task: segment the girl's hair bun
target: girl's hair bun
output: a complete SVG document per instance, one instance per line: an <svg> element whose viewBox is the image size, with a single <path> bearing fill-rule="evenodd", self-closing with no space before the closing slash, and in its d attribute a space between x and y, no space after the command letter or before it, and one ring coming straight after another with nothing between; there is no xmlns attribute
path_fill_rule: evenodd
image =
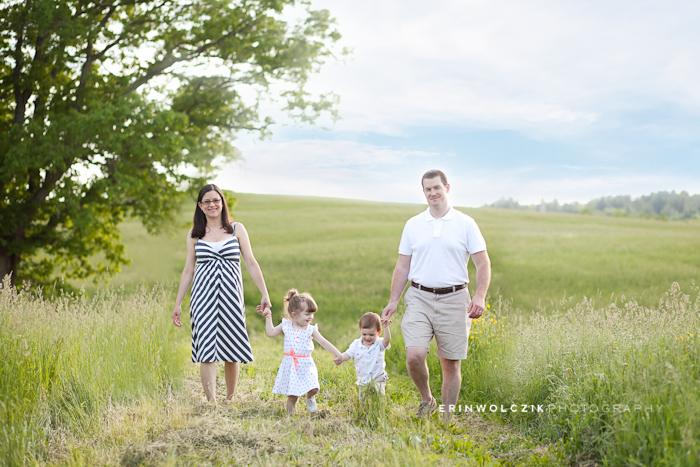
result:
<svg viewBox="0 0 700 467"><path fill-rule="evenodd" d="M315 313L318 309L317 304L309 293L299 293L297 289L290 289L284 297L284 309L287 315L291 317L292 313L295 315L305 310L310 313Z"/></svg>
<svg viewBox="0 0 700 467"><path fill-rule="evenodd" d="M287 303L296 295L300 294L299 293L297 289L291 288L287 293L284 298L284 302Z"/></svg>

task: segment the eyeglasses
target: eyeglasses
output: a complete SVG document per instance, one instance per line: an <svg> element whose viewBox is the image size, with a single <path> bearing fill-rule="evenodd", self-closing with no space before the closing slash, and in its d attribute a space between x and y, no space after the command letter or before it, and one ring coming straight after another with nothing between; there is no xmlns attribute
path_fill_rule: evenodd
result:
<svg viewBox="0 0 700 467"><path fill-rule="evenodd" d="M221 203L222 199L220 198L216 198L218 199L205 200L200 203L203 204L206 206L208 206L213 203L213 204L217 204Z"/></svg>

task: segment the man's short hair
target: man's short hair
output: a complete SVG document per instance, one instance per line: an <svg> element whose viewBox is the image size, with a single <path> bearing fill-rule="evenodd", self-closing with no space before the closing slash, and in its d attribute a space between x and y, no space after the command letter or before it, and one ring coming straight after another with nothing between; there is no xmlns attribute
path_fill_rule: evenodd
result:
<svg viewBox="0 0 700 467"><path fill-rule="evenodd" d="M421 182L422 187L423 185L423 181L426 179L431 179L439 176L441 180L442 184L446 186L448 184L447 179L445 173L440 170L434 169L426 172L422 177Z"/></svg>

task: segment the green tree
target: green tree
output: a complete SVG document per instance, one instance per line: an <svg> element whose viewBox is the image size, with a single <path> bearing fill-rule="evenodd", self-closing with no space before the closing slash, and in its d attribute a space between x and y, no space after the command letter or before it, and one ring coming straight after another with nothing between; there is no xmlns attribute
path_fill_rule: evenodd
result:
<svg viewBox="0 0 700 467"><path fill-rule="evenodd" d="M335 116L336 95L312 96L305 90L306 79L332 55L332 47L340 37L327 10L313 11L308 3L291 0L0 0L0 276L47 281L57 265L66 277L101 277L127 263L117 224L130 214L139 217L150 232L168 225L183 193L199 186L219 162L237 157L231 142L236 131L248 130L265 135L272 120L260 111L260 100L272 95L296 120L312 121L326 110ZM304 12L300 20L291 24L282 19L283 9L292 7ZM88 258L99 252L106 260L94 265Z"/></svg>

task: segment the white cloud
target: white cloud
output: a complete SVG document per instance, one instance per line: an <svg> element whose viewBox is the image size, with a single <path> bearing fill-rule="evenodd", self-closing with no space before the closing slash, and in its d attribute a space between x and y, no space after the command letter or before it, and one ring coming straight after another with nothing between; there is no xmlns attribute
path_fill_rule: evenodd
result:
<svg viewBox="0 0 700 467"><path fill-rule="evenodd" d="M337 129L401 134L403 127L415 125L449 125L519 130L546 136L584 132L594 125L612 125L619 112L672 103L695 113L700 110L700 30L696 26L700 5L696 2L563 2L551 0L533 1L440 1L427 4L415 0L379 2L359 0L352 2L317 1L315 6L328 8L337 19L346 44L354 48L353 58L345 65L328 65L312 83L317 90L334 90L342 96L341 113L343 117Z"/></svg>
<svg viewBox="0 0 700 467"><path fill-rule="evenodd" d="M574 166L557 168L555 173L541 173L537 167L520 166L506 167L499 170L482 170L470 167L463 159L447 154L417 151L402 151L349 141L296 140L298 141L249 143L242 147L246 159L226 168L214 182L222 187L241 192L350 198L378 201L425 203L420 187L420 178L427 170L439 167L445 171L451 184L451 200L454 205L475 207L494 202L503 197L512 197L523 204L537 203L543 198L549 201L555 198L562 202L585 201L605 195L629 194L637 196L674 187L678 191L685 189L693 193L700 192L700 180L689 176L684 179L658 174L646 174L630 172L607 166L591 167Z"/></svg>
<svg viewBox="0 0 700 467"><path fill-rule="evenodd" d="M345 65L328 63L310 83L310 89L321 94L332 90L341 95L341 121L332 127L348 141L321 141L308 139L294 140L294 131L265 142L238 141L246 159L226 169L217 180L222 186L244 192L330 196L400 202L424 202L417 182L424 171L439 166L450 175L454 205L477 206L510 196L526 204L557 198L560 202L583 201L602 196L620 194L638 195L673 189L700 193L700 180L690 175L694 166L681 160L696 157L700 122L700 57L700 2L587 1L583 2L496 0L443 0L428 4L414 0L336 2L316 0L315 8L328 8L338 20L344 44L355 50ZM407 151L356 142L367 141L366 134L408 135L412 126L434 126L444 130L511 130L533 140L558 143L562 156L553 164L551 154L538 158L536 143L525 151L484 138L481 144L488 161L465 149L472 159L420 149L420 141L411 140L419 150ZM286 120L279 110L272 115L283 124ZM540 161L538 166L521 154L528 154ZM474 166L489 161L489 171Z"/></svg>
<svg viewBox="0 0 700 467"><path fill-rule="evenodd" d="M245 159L225 168L215 182L225 188L241 192L339 197L380 201L411 202L422 202L419 182L421 175L432 166L437 158L450 156L426 151L402 151L349 141L297 140L285 142L273 142L243 143L242 149Z"/></svg>
<svg viewBox="0 0 700 467"><path fill-rule="evenodd" d="M542 198L549 202L556 198L560 203L583 202L604 196L629 195L636 197L658 191L670 191L669 186L675 187L676 191L686 190L692 193L700 193L700 181L689 177L680 180L675 177L634 173L611 173L606 168L601 172L583 176L577 172L562 176L539 176L536 172L526 176L518 171L505 170L498 174L486 173L464 180L459 177L454 177L453 187L465 184L469 187L452 194L454 205L477 206L491 203L503 197L512 198L523 204L537 204Z"/></svg>

